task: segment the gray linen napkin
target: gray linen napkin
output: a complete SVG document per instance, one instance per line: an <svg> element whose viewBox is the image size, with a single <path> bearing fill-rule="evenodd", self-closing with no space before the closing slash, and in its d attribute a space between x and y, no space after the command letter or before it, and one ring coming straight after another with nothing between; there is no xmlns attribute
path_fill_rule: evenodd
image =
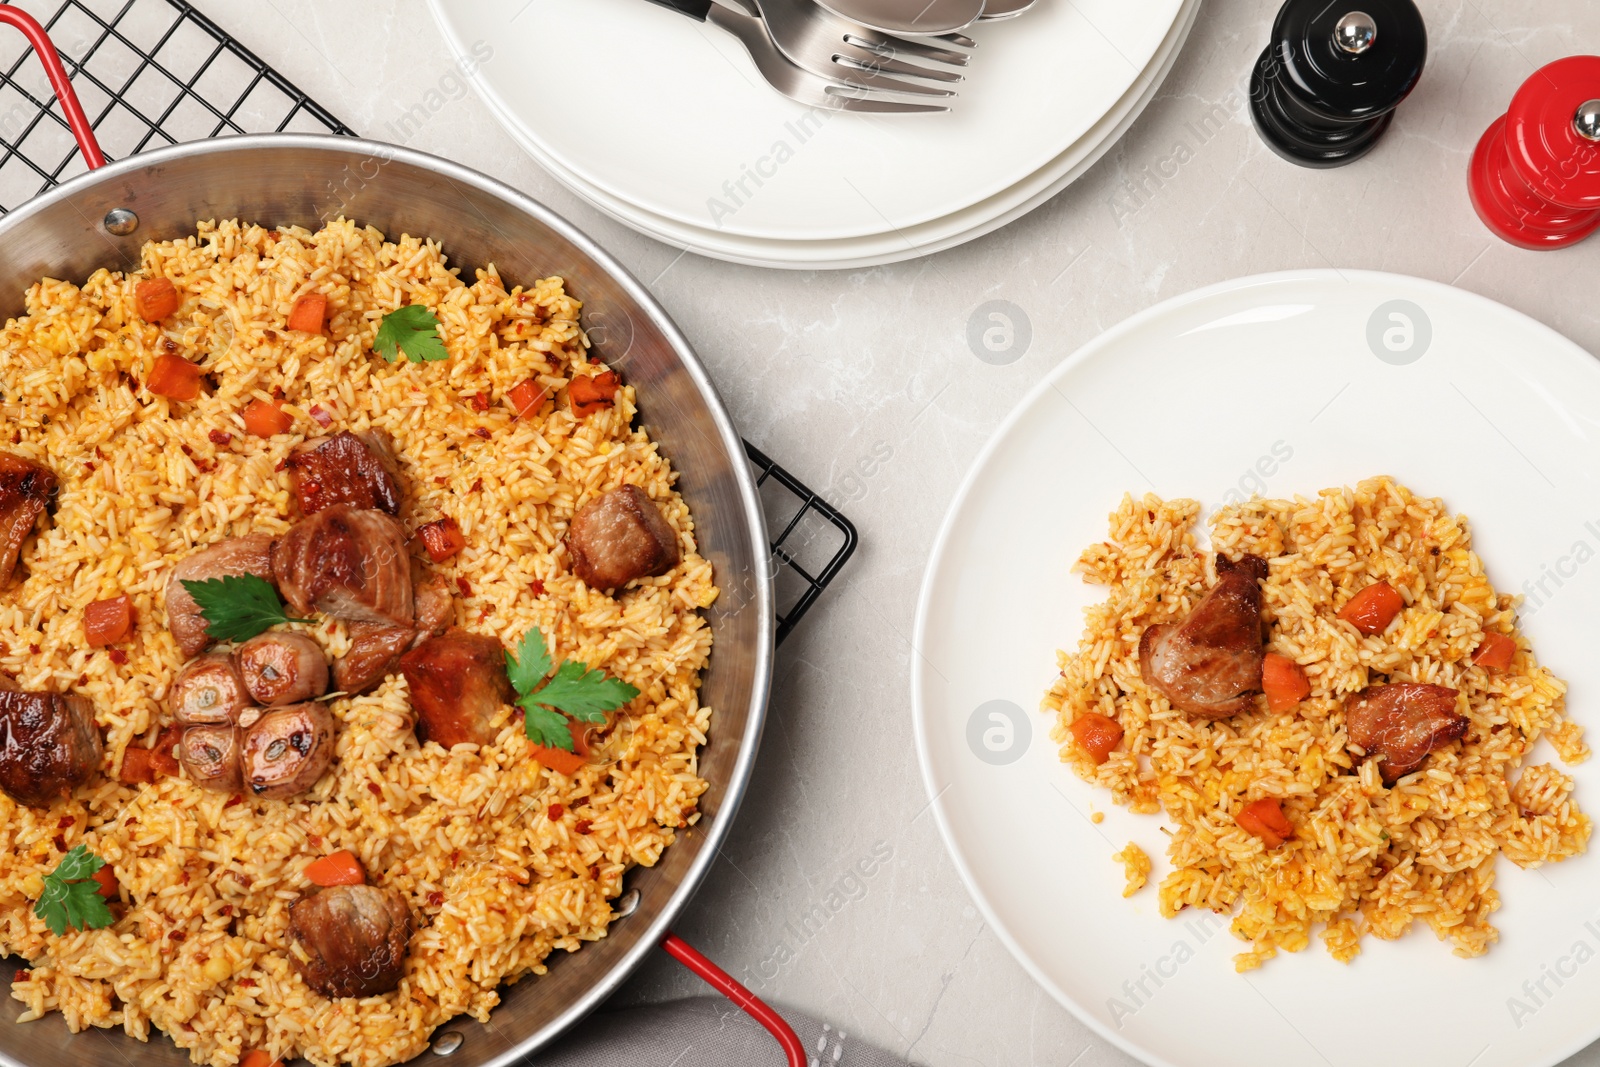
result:
<svg viewBox="0 0 1600 1067"><path fill-rule="evenodd" d="M707 997L595 1013L550 1049L528 1060L529 1067L785 1067L786 1060L780 1046L766 1030L726 999ZM776 1008L796 1031L807 1051L809 1067L904 1067L909 1062L866 1044L831 1025L794 1010Z"/></svg>

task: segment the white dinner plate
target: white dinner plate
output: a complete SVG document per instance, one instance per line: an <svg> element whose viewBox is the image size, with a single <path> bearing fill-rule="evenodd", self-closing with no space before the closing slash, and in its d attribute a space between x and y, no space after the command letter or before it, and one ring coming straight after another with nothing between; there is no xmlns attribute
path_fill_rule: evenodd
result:
<svg viewBox="0 0 1600 1067"><path fill-rule="evenodd" d="M496 54L472 74L481 90L547 157L594 189L677 223L766 240L828 240L887 233L952 214L1001 193L1048 165L1099 123L1147 68L1182 10L1181 0L1045 0L1023 18L973 29L978 45L952 112L943 115L879 116L813 111L767 88L733 36L640 0L495 0L469 4L432 2L432 10L457 47L487 41ZM551 41L585 42L582 47L551 47Z"/></svg>
<svg viewBox="0 0 1600 1067"><path fill-rule="evenodd" d="M1541 661L1569 682L1568 715L1587 726L1600 722L1600 620L1600 364L1570 341L1504 306L1441 284L1379 273L1318 271L1254 277L1209 288L1146 310L1062 361L1004 422L975 463L947 516L925 576L914 639L913 703L919 758L939 826L961 875L987 919L1036 981L1108 1039L1150 1063L1186 1067L1370 1066L1375 1062L1453 1067L1547 1067L1600 1037L1600 865L1592 854L1530 872L1498 860L1500 942L1479 959L1459 959L1420 922L1396 943L1367 938L1352 964L1334 962L1317 938L1305 952L1279 955L1258 971L1235 975L1231 956L1245 949L1219 918L1161 919L1155 889L1168 870L1161 817L1130 815L1061 764L1039 701L1056 674L1054 650L1077 646L1085 607L1103 595L1070 571L1082 548L1106 536L1108 514L1126 492L1196 497L1209 515L1230 493L1290 497L1384 473L1468 516L1475 545L1497 589L1530 592L1520 619ZM1122 868L1110 857L1131 839L1154 859L1150 886L1124 901ZM1579 803L1600 811L1600 762L1571 767ZM1016 727L991 718L999 700L1022 710Z"/></svg>
<svg viewBox="0 0 1600 1067"><path fill-rule="evenodd" d="M1011 189L949 216L895 232L824 242L772 242L688 226L657 216L597 190L547 156L491 96L486 96L494 113L521 147L567 187L610 217L649 236L699 254L751 266L809 270L851 269L917 258L981 237L1036 209L1087 171L1118 141L1158 91L1179 55L1200 8L1200 0L1182 0L1182 10L1149 66L1112 110L1073 146ZM458 54L466 54L465 43L449 37Z"/></svg>
<svg viewBox="0 0 1600 1067"><path fill-rule="evenodd" d="M485 100L514 139L561 182L609 216L649 236L703 255L755 266L796 269L846 269L889 263L931 254L990 233L1040 206L1088 170L1116 143L1154 97L1176 61L1201 6L1201 0L1183 0L1180 15L1145 70L1116 105L1085 136L1049 164L1002 193L943 218L892 232L830 241L776 241L744 237L680 223L655 215L594 188L547 156L497 98L484 89ZM447 21L439 19L458 55L467 55L468 43L455 38ZM429 0L438 15L441 0Z"/></svg>

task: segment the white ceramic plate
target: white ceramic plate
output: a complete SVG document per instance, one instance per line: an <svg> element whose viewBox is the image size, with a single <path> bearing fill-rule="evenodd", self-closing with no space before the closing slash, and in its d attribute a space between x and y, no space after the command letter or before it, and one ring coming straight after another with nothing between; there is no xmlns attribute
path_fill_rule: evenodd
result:
<svg viewBox="0 0 1600 1067"><path fill-rule="evenodd" d="M1044 987L1108 1039L1153 1064L1199 1067L1368 1066L1375 1062L1453 1067L1546 1067L1600 1037L1600 861L1592 854L1532 872L1498 861L1500 943L1478 960L1459 960L1422 924L1393 944L1368 939L1350 966L1332 961L1320 942L1240 977L1230 959L1244 948L1217 918L1161 919L1154 888L1168 870L1160 817L1130 815L1061 765L1038 702L1054 675L1054 650L1075 647L1095 591L1069 571L1082 548L1105 536L1107 516L1126 491L1199 498L1208 514L1231 492L1286 497L1385 473L1469 516L1475 544L1497 589L1532 591L1521 618L1541 660L1570 683L1569 712L1579 723L1600 723L1600 621L1600 364L1541 324L1480 297L1436 283L1378 273L1318 271L1259 277L1213 287L1158 306L1113 329L1061 363L1003 424L975 464L948 515L926 573L914 639L913 702L920 761L942 834L975 900L1013 953ZM1137 840L1156 862L1149 887L1124 901L1122 871L1110 854ZM977 709L994 700L1022 708L1023 728L968 740L996 725ZM1600 760L1573 768L1579 802L1600 811Z"/></svg>
<svg viewBox="0 0 1600 1067"><path fill-rule="evenodd" d="M1147 69L1118 104L1084 137L1047 166L1001 194L946 217L894 232L832 241L773 241L742 237L678 223L650 213L593 188L546 156L537 143L525 135L515 117L503 112L494 97L485 96L498 117L521 146L556 177L607 215L652 237L699 254L755 266L796 269L847 269L895 262L929 254L972 240L1012 222L1051 198L1095 164L1115 144L1153 98L1175 62L1200 10L1201 0L1184 0L1181 13ZM450 38L459 55L466 55L463 42Z"/></svg>
<svg viewBox="0 0 1600 1067"><path fill-rule="evenodd" d="M1147 68L1183 8L1180 0L1045 0L1024 19L981 27L972 34L980 42L954 110L946 115L889 117L814 111L781 97L761 82L733 36L639 0L494 0L471 4L434 3L433 11L457 46L486 40L496 52L474 75L480 89L553 161L594 189L678 223L767 240L829 240L889 232L946 216L1003 192L1047 165L1095 127ZM585 42L583 47L551 48L551 41Z"/></svg>

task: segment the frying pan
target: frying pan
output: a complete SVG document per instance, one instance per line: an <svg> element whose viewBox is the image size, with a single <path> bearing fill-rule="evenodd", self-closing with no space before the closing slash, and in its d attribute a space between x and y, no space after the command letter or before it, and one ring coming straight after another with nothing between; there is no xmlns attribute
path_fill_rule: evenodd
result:
<svg viewBox="0 0 1600 1067"><path fill-rule="evenodd" d="M53 46L36 20L14 7L0 6L0 21L20 28L38 52L90 170L0 219L0 319L20 314L25 289L42 277L82 280L98 268L135 269L143 242L192 234L198 221L236 217L268 225L317 226L340 215L377 227L393 239L403 233L436 238L464 274L492 262L510 284L559 275L584 307L594 351L636 386L641 422L680 474L679 490L695 516L700 551L712 564L722 595L707 613L715 641L700 698L716 711L699 766L710 787L699 802L703 819L666 850L655 867L632 871L607 937L549 961L549 972L502 989L502 1002L486 1025L462 1017L435 1033L434 1053L450 1056L451 1067L505 1067L547 1044L605 1000L660 945L772 1030L794 1067L806 1062L799 1041L782 1019L669 930L710 869L749 783L765 719L774 645L773 573L762 510L741 442L702 364L662 308L610 255L552 211L508 186L450 161L384 143L331 136L279 134L236 137L172 146L107 165ZM146 1044L112 1031L70 1035L59 1014L26 1024L0 1021L0 1063L7 1067L71 1067L91 1061L133 1067L183 1067L188 1055L158 1036ZM15 963L0 964L0 980L10 984Z"/></svg>

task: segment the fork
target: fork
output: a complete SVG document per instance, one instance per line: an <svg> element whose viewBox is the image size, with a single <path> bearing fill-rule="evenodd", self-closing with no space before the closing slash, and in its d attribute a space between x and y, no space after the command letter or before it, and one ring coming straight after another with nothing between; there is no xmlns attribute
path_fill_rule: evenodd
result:
<svg viewBox="0 0 1600 1067"><path fill-rule="evenodd" d="M775 44L791 62L818 75L883 88L884 75L892 74L951 83L963 80L958 71L915 64L899 57L907 56L957 67L966 66L969 56L959 48L972 48L976 43L956 33L921 43L879 32L836 15L809 0L747 0L757 8ZM943 47L936 40L958 47Z"/></svg>
<svg viewBox="0 0 1600 1067"><path fill-rule="evenodd" d="M885 99L874 94L880 90L931 96L951 96L951 91L930 88L840 66L837 75L827 78L792 63L778 48L762 19L707 0L650 0L652 2L727 31L739 39L765 80L778 92L808 106L861 113L929 113L949 111L946 105Z"/></svg>

